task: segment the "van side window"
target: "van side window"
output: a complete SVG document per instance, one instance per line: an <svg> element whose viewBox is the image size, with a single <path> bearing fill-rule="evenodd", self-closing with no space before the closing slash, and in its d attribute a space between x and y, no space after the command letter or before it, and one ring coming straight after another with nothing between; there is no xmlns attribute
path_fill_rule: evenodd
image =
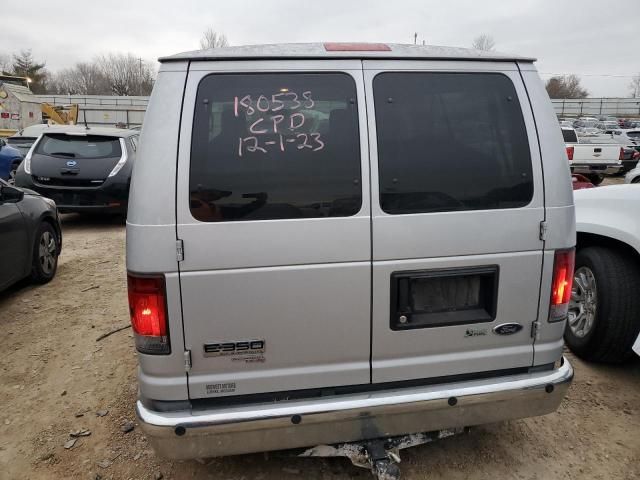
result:
<svg viewBox="0 0 640 480"><path fill-rule="evenodd" d="M531 201L533 194L532 167L526 129L514 86L506 75L489 73L455 73L391 72L378 74L374 79L373 88L376 117L381 208L387 213L394 214L510 208L523 207Z"/></svg>
<svg viewBox="0 0 640 480"><path fill-rule="evenodd" d="M353 216L360 210L362 200L360 146L355 82L349 75L340 73L269 73L265 74L211 74L202 79L198 87L191 145L191 158L189 184L191 213L197 220L209 222Z"/></svg>

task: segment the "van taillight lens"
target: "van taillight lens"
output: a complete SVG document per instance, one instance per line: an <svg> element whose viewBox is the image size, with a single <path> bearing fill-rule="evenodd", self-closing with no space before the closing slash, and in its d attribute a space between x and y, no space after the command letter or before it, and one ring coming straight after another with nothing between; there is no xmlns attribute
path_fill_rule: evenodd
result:
<svg viewBox="0 0 640 480"><path fill-rule="evenodd" d="M549 321L559 321L565 319L568 313L568 309L571 296L575 259L575 248L568 250L560 250L555 252L551 297L550 308Z"/></svg>
<svg viewBox="0 0 640 480"><path fill-rule="evenodd" d="M572 146L567 146L566 149L567 156L569 161L571 161L573 160L574 152L574 147Z"/></svg>
<svg viewBox="0 0 640 480"><path fill-rule="evenodd" d="M167 318L165 281L164 276L137 276L128 274L128 296L131 321L137 350L142 353L151 354L170 354L170 344L168 332Z"/></svg>
<svg viewBox="0 0 640 480"><path fill-rule="evenodd" d="M624 160L624 151L623 147L620 147L619 156L619 160Z"/></svg>

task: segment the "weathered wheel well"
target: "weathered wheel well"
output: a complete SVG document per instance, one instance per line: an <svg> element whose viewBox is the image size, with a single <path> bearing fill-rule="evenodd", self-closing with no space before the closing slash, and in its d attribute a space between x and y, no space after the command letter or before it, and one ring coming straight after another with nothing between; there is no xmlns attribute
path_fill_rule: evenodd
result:
<svg viewBox="0 0 640 480"><path fill-rule="evenodd" d="M577 232L577 250L591 246L598 246L607 247L619 251L624 252L632 259L640 265L640 253L628 244L613 238L591 233L581 232Z"/></svg>

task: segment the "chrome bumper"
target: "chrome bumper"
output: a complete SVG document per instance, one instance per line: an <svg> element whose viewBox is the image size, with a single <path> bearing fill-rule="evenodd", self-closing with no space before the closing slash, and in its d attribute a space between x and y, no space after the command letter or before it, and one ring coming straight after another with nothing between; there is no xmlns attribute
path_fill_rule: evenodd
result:
<svg viewBox="0 0 640 480"><path fill-rule="evenodd" d="M489 379L322 398L224 408L206 411L156 412L146 409L139 400L135 409L141 426L153 448L162 456L175 459L201 458L311 446L468 426L546 414L556 410L573 378L573 369L567 359L563 359L562 365L554 370Z"/></svg>
<svg viewBox="0 0 640 480"><path fill-rule="evenodd" d="M571 164L571 169L573 173L584 174L615 174L619 172L623 167L622 163L615 163L617 164L602 165L576 164Z"/></svg>

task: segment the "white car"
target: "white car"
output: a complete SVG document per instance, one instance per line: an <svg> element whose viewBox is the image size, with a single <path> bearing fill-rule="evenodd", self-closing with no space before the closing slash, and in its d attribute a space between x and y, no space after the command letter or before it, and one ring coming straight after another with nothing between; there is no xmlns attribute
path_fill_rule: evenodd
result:
<svg viewBox="0 0 640 480"><path fill-rule="evenodd" d="M640 218L638 214L640 207L640 188L629 185L616 185L574 191L577 239L574 279L565 338L566 343L575 354L587 360L611 363L618 363L632 358L634 349L640 355L640 296L637 289L640 284Z"/></svg>
<svg viewBox="0 0 640 480"><path fill-rule="evenodd" d="M622 130L624 129L619 129L612 132L614 138L618 143L629 146L634 145L640 145L640 129L630 129Z"/></svg>
<svg viewBox="0 0 640 480"><path fill-rule="evenodd" d="M627 173L625 177L625 183L630 184L635 184L640 183L640 166L638 166Z"/></svg>

